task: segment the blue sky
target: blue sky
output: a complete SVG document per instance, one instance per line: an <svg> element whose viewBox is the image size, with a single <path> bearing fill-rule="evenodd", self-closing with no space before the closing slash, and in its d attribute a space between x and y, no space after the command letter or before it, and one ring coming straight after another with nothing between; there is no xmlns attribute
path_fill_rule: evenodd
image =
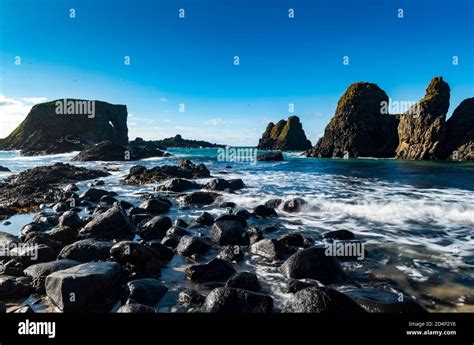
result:
<svg viewBox="0 0 474 345"><path fill-rule="evenodd" d="M68 97L103 100L113 103L127 104L129 113L129 136L156 139L181 133L185 138L201 139L235 145L255 145L269 120L275 122L290 115L287 104L293 103L309 139L314 143L334 113L339 98L352 82L365 81L377 83L393 100L416 101L422 97L431 78L440 75L450 84L452 92L450 112L465 98L474 96L474 2L470 0L345 0L226 0L127 0L0 0L0 137L7 135L22 119L34 102ZM288 8L295 9L295 18L288 18ZM185 11L185 19L179 19L178 12L182 7ZM452 56L459 56L459 65L452 65ZM234 56L240 56L240 65L234 66ZM349 66L343 65L343 56L349 56ZM15 56L21 56L21 65L15 65ZM124 65L124 56L129 56L131 65ZM179 112L179 103L185 103L185 112ZM76 18L69 17L71 7L76 11ZM404 18L397 18L400 7L404 12Z"/></svg>

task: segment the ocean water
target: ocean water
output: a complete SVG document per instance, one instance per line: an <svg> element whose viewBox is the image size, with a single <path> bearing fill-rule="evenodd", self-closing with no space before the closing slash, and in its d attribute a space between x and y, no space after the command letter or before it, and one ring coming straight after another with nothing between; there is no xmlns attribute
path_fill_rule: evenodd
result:
<svg viewBox="0 0 474 345"><path fill-rule="evenodd" d="M239 207L251 209L271 198L289 199L295 197L304 198L308 203L301 213L288 213L278 208L279 217L271 220L252 220L251 225L275 225L279 230L268 236L277 236L287 233L300 233L319 241L324 232L343 229L352 231L364 244L369 256L360 261L344 262L343 266L351 281L347 286L336 286L341 289L353 286L377 287L411 295L432 311L474 311L474 163L419 162L373 159L319 159L303 158L297 153L285 153L285 162L227 162L217 161L217 149L169 149L175 157L150 159L138 162L114 163L97 162L72 164L94 168L117 168L113 175L103 179L107 184L107 189L116 191L120 198L138 205L142 194L153 191L155 184L137 187L121 185L120 181L134 164L140 164L150 167L166 164L174 164L178 158L187 158L197 163L204 163L215 177L243 179L246 188L233 194L223 193L222 200L235 202ZM284 291L285 281L278 271L278 266L249 255L241 265L243 269L253 270L259 275L265 290L273 295L278 309L289 296ZM15 152L0 151L0 164L9 168L15 173L36 166L69 161L75 154L32 157L21 157ZM191 284L183 280L182 270L192 262L177 256L163 272L163 280L169 285L175 284L176 288L170 289L169 298L163 300L163 309L172 305L173 291ZM174 205L169 213L173 220L179 217L191 222L204 208L184 208ZM10 219L11 225L0 224L0 230L18 234L19 228L31 220L32 215L18 215ZM225 213L225 209L208 206L204 209L215 215ZM83 191L87 186L87 181L78 184ZM0 180L10 174L0 173ZM210 252L206 260L216 254Z"/></svg>

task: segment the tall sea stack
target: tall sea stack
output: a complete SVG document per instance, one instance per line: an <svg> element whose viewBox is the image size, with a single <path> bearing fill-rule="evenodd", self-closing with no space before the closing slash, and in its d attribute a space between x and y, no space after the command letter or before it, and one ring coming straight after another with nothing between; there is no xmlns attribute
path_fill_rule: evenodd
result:
<svg viewBox="0 0 474 345"><path fill-rule="evenodd" d="M259 142L257 148L261 150L289 150L302 151L311 147L311 143L307 138L303 129L302 125L298 116L291 116L286 120L280 120L276 125L272 122L269 123Z"/></svg>

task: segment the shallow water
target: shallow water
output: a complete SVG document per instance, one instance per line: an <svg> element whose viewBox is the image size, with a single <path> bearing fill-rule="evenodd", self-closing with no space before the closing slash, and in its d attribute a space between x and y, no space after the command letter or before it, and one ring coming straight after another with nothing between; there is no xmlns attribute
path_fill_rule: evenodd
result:
<svg viewBox="0 0 474 345"><path fill-rule="evenodd" d="M301 233L320 241L321 234L329 230L346 229L355 233L358 239L363 240L369 255L365 260L343 264L355 286L375 286L412 295L431 310L472 310L474 297L474 163L419 162L371 159L313 159L300 157L298 153L286 153L284 162L261 163L217 161L217 149L169 149L176 157L144 160L139 163L148 167L166 164L174 164L177 158L188 158L195 162L206 164L213 176L225 178L242 178L247 188L234 194L223 193L223 200L235 202L238 206L250 209L272 198L302 197L309 202L303 212L291 214L279 209L279 218L264 223L277 226L278 230L272 237L291 232ZM118 163L72 163L92 168L113 167L119 170L106 178L107 188L119 192L119 197L138 206L141 193L152 192L155 185L147 185L139 188L120 184L120 180L136 162ZM242 266L246 269L255 270L263 282L264 288L274 296L278 308L288 296L283 291L285 281L274 265L263 262L256 257L248 256ZM7 166L15 173L35 166L69 161L75 154L68 154L43 157L20 157L14 152L0 152L0 165ZM183 280L183 268L192 262L176 256L163 272L163 280L169 285L172 280L177 284L160 303L162 308L171 306L177 287L191 284ZM10 218L11 225L0 225L0 230L18 234L20 227L31 219L31 215L21 215ZM169 215L174 219L180 217L189 221L201 213L203 209L182 209L175 205ZM225 213L224 209L206 207L214 215ZM87 181L77 184L84 190L87 186ZM10 174L0 172L0 179ZM211 258L216 252L210 252L206 257Z"/></svg>

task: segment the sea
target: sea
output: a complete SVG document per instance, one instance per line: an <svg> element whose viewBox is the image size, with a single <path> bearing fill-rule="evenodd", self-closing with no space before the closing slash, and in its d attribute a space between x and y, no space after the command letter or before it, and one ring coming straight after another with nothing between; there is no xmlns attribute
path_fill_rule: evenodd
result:
<svg viewBox="0 0 474 345"><path fill-rule="evenodd" d="M112 175L103 179L107 184L103 188L117 192L120 198L139 206L143 194L152 193L156 184L140 186L125 186L119 182L132 166L138 164L150 167L176 163L177 159L184 158L207 165L213 176L227 179L241 178L247 187L234 193L222 193L221 200L237 203L238 207L250 210L270 199L279 198L285 200L297 197L308 201L300 213L287 213L281 207L277 210L279 218L251 221L251 226L275 226L278 230L267 236L276 237L289 233L299 233L312 239L317 243L325 232L336 230L351 230L365 247L367 254L363 260L346 261L342 264L349 278L348 286L336 286L340 290L356 287L373 287L410 295L431 311L474 312L474 163L423 161L404 161L392 159L319 159L302 157L300 152L285 152L283 162L228 162L219 160L216 148L202 148L196 149L170 148L173 157L148 159L137 162L70 162L76 153L46 156L24 157L13 151L0 151L0 165L12 169L11 173L0 173L0 179L33 167L61 162L99 169L106 167L112 169ZM253 255L247 255L240 269L257 272L264 289L274 297L276 308L280 308L290 296L285 290L286 280L279 271L277 264L267 262ZM161 311L169 311L179 290L185 286L205 290L213 287L194 286L184 278L184 268L193 262L177 255L163 271L162 280L172 287L160 305ZM228 211L214 206L202 208L184 208L174 204L169 213L171 219L181 218L191 223L204 209L216 216ZM6 222L0 223L0 230L18 235L21 227L31 221L33 213L13 216ZM82 192L88 187L90 181L77 183ZM211 252L206 260L217 253Z"/></svg>

